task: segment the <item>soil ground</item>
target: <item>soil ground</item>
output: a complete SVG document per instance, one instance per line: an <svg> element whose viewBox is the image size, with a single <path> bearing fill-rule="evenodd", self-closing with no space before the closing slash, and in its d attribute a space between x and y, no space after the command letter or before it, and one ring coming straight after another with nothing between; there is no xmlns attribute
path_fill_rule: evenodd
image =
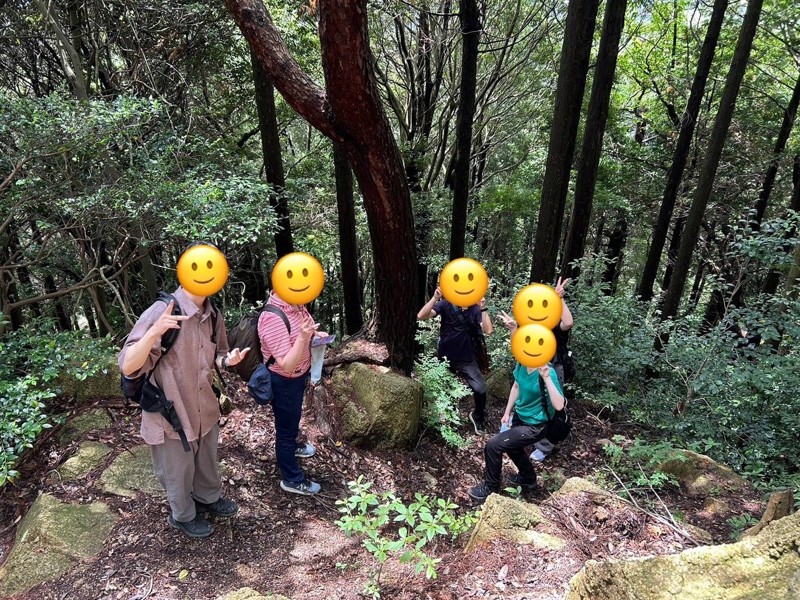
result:
<svg viewBox="0 0 800 600"><path fill-rule="evenodd" d="M466 424L471 398L461 401L467 448L447 447L436 434L426 430L413 450L384 453L361 450L321 434L312 414L304 415L303 430L318 452L302 463L308 475L323 486L318 497L301 497L281 491L274 459L274 431L271 411L255 406L241 385L227 385L236 407L221 430L220 455L225 483L224 495L237 501L241 509L235 518L215 521L216 532L205 540L191 540L167 525L167 501L142 494L132 499L105 494L96 484L104 467L100 467L77 483L61 483L53 472L84 439L102 441L114 449L105 466L118 454L139 444L138 415L115 400L100 399L73 408L73 414L102 406L113 418L114 428L90 433L66 448L59 448L54 434L40 443L21 465L22 478L0 490L0 561L6 557L14 540L15 525L41 491L73 503L105 501L120 517L100 555L61 577L19 596L19 600L50 599L212 599L241 587L252 587L260 592L282 594L293 599L358 599L378 565L356 538L348 538L338 529L336 500L347 495L347 483L362 475L380 491L391 489L408 503L416 491L453 500L464 511L479 508L465 493L482 478L484 436L476 436ZM605 472L605 480L614 483L600 441L618 434L633 437L639 432L627 425L607 423L576 402L571 405L575 423L572 435L538 468L541 487L524 498L542 506L545 514L559 526L559 535L568 541L567 548L556 552L496 541L467 555L462 551L466 538L429 544L425 549L440 560L437 579L428 580L391 558L381 572L381 598L443 600L470 598L561 599L570 578L591 558L597 560L678 552L695 544L677 533L668 523L670 514L709 531L717 544L730 541L731 527L726 519L704 513L702 501L685 497L677 488L668 486L650 503L603 515L592 502L555 503L548 498L566 476L594 477ZM726 498L735 511L761 512L757 496ZM498 425L505 403L489 403L487 422ZM515 470L506 462L506 475Z"/></svg>

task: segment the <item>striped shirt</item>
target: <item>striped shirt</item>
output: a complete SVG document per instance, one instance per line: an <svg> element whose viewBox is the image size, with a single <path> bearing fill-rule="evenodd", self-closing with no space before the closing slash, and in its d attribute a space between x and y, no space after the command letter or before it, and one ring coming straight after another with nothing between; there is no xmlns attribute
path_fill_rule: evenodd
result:
<svg viewBox="0 0 800 600"><path fill-rule="evenodd" d="M271 356L282 359L288 354L301 331L302 315L309 315L304 305L296 305L288 304L273 292L271 292L268 303L280 308L286 316L291 326L291 335L288 331L282 318L278 315L268 311L263 311L259 317L258 326L258 333L264 362L268 361ZM299 361L293 373L287 373L276 362L269 366L270 370L285 377L294 378L302 376L309 370L311 363L310 344L304 348Z"/></svg>

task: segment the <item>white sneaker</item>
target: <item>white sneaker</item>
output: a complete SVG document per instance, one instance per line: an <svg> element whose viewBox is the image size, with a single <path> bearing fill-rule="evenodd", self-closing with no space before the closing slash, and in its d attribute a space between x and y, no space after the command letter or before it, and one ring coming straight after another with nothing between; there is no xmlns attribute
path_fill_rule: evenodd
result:
<svg viewBox="0 0 800 600"><path fill-rule="evenodd" d="M530 456L531 460L538 462L542 462L546 459L548 455L544 454L541 450L537 448L532 452Z"/></svg>

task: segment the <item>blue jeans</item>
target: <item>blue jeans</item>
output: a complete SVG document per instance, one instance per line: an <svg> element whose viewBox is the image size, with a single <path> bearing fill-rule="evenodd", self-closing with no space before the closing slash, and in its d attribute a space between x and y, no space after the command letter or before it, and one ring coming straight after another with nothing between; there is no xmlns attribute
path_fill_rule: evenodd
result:
<svg viewBox="0 0 800 600"><path fill-rule="evenodd" d="M276 437L275 444L276 460L284 480L293 483L300 483L305 481L305 476L297 461L295 455L305 389L308 374L295 378L287 378L272 372L271 375L274 398L272 404L275 420L275 429Z"/></svg>

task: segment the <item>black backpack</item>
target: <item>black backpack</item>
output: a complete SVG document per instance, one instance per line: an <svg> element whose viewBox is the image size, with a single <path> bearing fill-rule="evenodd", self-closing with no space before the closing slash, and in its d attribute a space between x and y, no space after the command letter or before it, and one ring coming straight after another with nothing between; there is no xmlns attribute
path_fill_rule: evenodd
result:
<svg viewBox="0 0 800 600"><path fill-rule="evenodd" d="M258 323L261 313L265 311L271 312L281 317L290 335L291 326L284 312L279 308L271 304L265 304L260 310L249 313L243 317L235 327L231 329L228 335L229 346L233 348L244 348L249 347L250 349L240 363L232 367L246 384L249 380L259 364L263 362L263 356L261 350L261 345L258 333ZM269 360L274 362L274 356Z"/></svg>
<svg viewBox="0 0 800 600"><path fill-rule="evenodd" d="M175 342L181 329L171 329L162 335L161 344L161 354L154 365L150 372L137 378L131 378L121 374L120 386L126 400L141 406L142 395L145 381L155 369L161 359L168 353ZM171 301L174 302L173 306L172 315L183 315L178 301L173 295L162 290L158 292L156 302L162 302L168 306ZM218 315L216 308L211 303L211 342L216 345L216 327Z"/></svg>

